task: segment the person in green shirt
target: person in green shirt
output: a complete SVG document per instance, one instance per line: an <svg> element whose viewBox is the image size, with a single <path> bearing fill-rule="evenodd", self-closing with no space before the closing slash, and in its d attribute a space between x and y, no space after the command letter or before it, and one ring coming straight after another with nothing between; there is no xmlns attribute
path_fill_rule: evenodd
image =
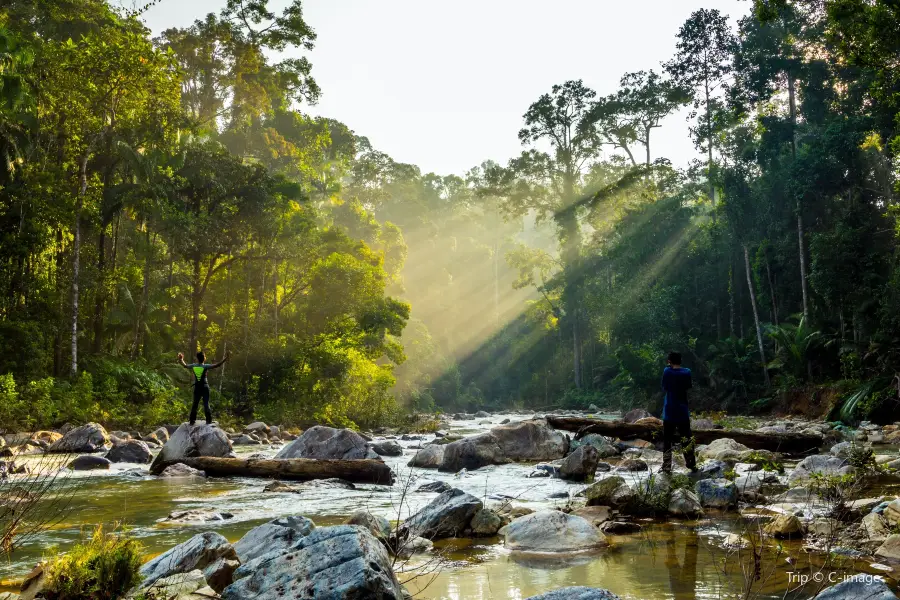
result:
<svg viewBox="0 0 900 600"><path fill-rule="evenodd" d="M184 357L183 353L178 353L178 360L181 365L192 372L193 376L193 403L191 411L189 423L192 427L195 423L200 399L203 398L205 416L207 425L213 422L209 404L210 396L210 389L207 376L207 371L221 367L230 357L230 352L226 352L225 357L217 363L207 364L205 361L205 355L202 351L197 353L197 363L187 364L184 361Z"/></svg>

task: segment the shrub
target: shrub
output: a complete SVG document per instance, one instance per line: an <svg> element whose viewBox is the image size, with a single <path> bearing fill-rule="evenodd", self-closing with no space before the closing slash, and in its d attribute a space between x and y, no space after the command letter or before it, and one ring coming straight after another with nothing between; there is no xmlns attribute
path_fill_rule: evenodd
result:
<svg viewBox="0 0 900 600"><path fill-rule="evenodd" d="M114 600L122 597L140 582L141 547L138 542L120 536L104 533L101 527L97 527L90 539L74 546L69 553L52 556L45 567L46 580L43 596L48 600Z"/></svg>

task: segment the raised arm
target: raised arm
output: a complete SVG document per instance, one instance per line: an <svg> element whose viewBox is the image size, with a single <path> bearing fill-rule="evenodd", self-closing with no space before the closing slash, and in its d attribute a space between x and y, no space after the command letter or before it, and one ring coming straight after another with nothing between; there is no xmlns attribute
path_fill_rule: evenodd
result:
<svg viewBox="0 0 900 600"><path fill-rule="evenodd" d="M215 369L221 367L230 357L230 351L226 351L225 357L220 361L209 366L208 369Z"/></svg>
<svg viewBox="0 0 900 600"><path fill-rule="evenodd" d="M182 367L186 368L190 368L189 367L185 362L183 353L179 353L177 359L178 357L178 361Z"/></svg>

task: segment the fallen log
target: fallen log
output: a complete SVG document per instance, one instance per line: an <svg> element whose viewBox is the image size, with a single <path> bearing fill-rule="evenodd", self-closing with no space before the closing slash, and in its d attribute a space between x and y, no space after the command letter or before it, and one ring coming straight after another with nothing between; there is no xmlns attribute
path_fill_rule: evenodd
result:
<svg viewBox="0 0 900 600"><path fill-rule="evenodd" d="M155 474L159 474L168 466L179 462L204 472L211 477L251 477L281 480L306 481L318 479L338 478L355 483L364 483L392 485L394 481L393 471L384 463L373 459L339 460L295 458L291 459L267 459L204 457L189 457L163 463L151 471Z"/></svg>
<svg viewBox="0 0 900 600"><path fill-rule="evenodd" d="M745 430L709 429L693 429L692 432L697 444L708 444L716 439L730 438L752 449L766 450L788 454L805 454L818 451L823 442L823 438L817 435L790 432L777 434ZM620 420L609 421L578 417L564 417L548 415L546 419L552 427L566 431L577 432L576 440L591 432L624 440L640 438L649 441L662 440L662 427L656 424L626 423Z"/></svg>

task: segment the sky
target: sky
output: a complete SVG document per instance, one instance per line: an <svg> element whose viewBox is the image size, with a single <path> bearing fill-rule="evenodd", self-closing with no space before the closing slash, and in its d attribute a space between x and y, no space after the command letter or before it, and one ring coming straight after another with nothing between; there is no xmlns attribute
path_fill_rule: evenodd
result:
<svg viewBox="0 0 900 600"><path fill-rule="evenodd" d="M694 9L716 8L735 21L751 10L749 0L413 0L307 0L303 3L305 19L318 35L314 50L305 53L314 66L312 72L323 93L317 105L299 107L306 113L338 119L398 161L416 164L425 172L462 174L487 159L503 163L523 151L517 136L527 107L555 84L578 78L602 95L613 93L622 74L630 71L659 69L674 54L677 30ZM210 12L218 12L226 0L162 0L145 14L145 21L155 34L172 26L185 27ZM666 157L679 167L698 156L689 138L686 109L667 118L651 140L652 158ZM272 12L286 5L289 0L269 0Z"/></svg>

